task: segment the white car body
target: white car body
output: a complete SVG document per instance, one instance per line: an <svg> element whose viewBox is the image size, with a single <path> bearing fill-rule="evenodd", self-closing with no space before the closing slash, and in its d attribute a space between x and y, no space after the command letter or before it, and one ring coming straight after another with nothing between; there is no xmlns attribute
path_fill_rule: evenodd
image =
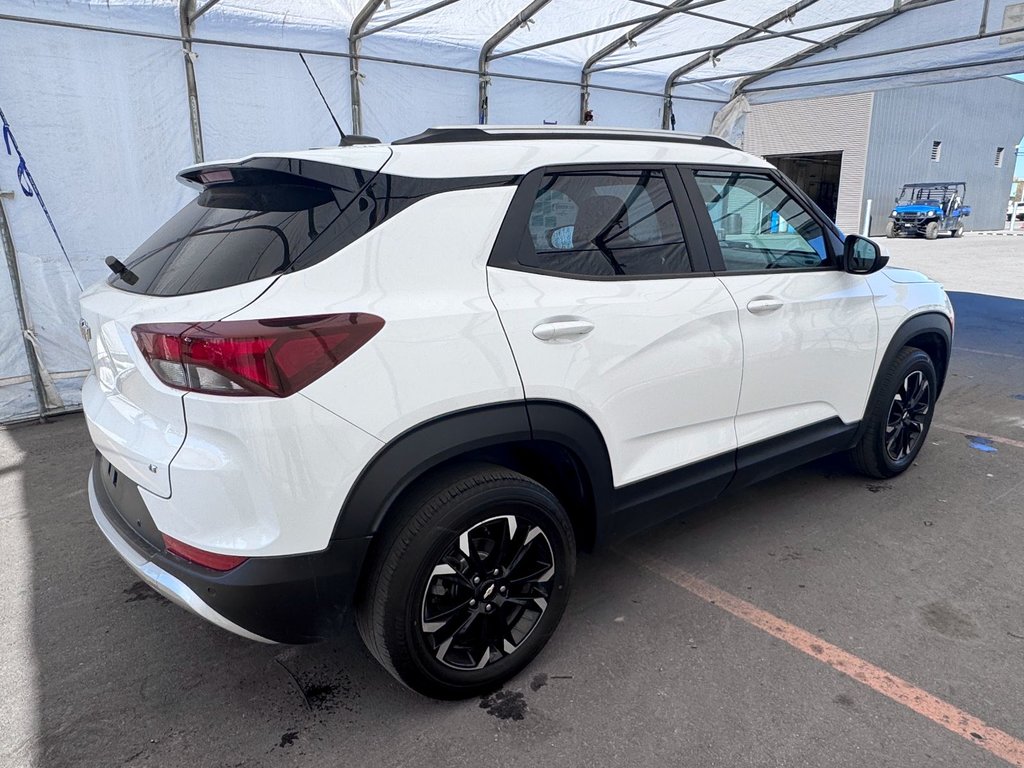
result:
<svg viewBox="0 0 1024 768"><path fill-rule="evenodd" d="M249 559L313 556L333 546L360 478L387 447L436 420L496 405L536 402L565 404L594 423L607 451L613 496L677 471L727 457L735 474L738 451L826 423L856 429L891 343L915 316L946 317L951 332L953 311L941 287L921 275L889 269L857 275L839 268L730 274L713 270L679 277L580 279L494 265L491 255L518 188L517 183L461 188L458 182L487 177L523 177L547 166L651 164L733 168L775 174L770 164L716 142L663 140L664 136L600 131L600 140L523 128L489 129L490 138L337 148L258 156L186 170L185 174L242 166L258 158L335 165L411 179L454 180L453 189L427 195L311 267L206 291L166 297L132 293L103 281L82 294L81 308L95 365L84 386L83 402L90 433L101 457L134 484L158 532L203 551ZM355 353L291 396L228 397L171 388L155 374L132 335L137 324L285 318L334 313L367 313L384 319L383 329ZM185 578L142 575L163 592L235 632L267 639L290 639L221 615ZM128 561L141 555L107 522L103 530ZM140 562L161 571L152 552ZM396 489L412 480L404 475L393 480ZM383 515L391 497L378 500Z"/></svg>

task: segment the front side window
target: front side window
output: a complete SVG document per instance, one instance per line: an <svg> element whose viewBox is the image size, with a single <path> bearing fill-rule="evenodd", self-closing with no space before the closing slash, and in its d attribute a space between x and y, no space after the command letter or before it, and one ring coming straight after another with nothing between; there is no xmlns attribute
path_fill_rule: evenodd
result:
<svg viewBox="0 0 1024 768"><path fill-rule="evenodd" d="M831 266L824 231L807 210L768 175L736 171L697 171L694 175L717 236L726 270L731 271L758 271L767 269L826 268Z"/></svg>
<svg viewBox="0 0 1024 768"><path fill-rule="evenodd" d="M518 260L524 266L568 275L591 276L662 276L690 273L692 269L676 210L663 173L659 170L626 169L609 171L559 171L543 175L528 222L528 232L523 239Z"/></svg>

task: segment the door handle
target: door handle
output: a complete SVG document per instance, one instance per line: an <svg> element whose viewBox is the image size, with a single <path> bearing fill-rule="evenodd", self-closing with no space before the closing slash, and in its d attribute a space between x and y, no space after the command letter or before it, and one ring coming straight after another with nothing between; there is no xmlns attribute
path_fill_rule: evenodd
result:
<svg viewBox="0 0 1024 768"><path fill-rule="evenodd" d="M532 335L541 340L551 340L565 338L581 337L591 332L595 327L593 323L585 320L567 320L541 323L534 327Z"/></svg>
<svg viewBox="0 0 1024 768"><path fill-rule="evenodd" d="M783 306L783 302L775 298L760 298L749 301L746 306L749 312L753 314L767 314L778 310Z"/></svg>

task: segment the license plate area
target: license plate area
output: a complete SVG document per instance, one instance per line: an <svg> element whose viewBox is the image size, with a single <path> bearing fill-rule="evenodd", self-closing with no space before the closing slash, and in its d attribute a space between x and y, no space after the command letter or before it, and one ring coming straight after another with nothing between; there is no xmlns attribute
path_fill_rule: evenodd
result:
<svg viewBox="0 0 1024 768"><path fill-rule="evenodd" d="M97 474L115 512L123 523L122 529L127 528L136 536L152 548L160 550L164 548L162 535L156 527L140 494L138 485L127 476L122 473L101 455L97 453L94 470Z"/></svg>

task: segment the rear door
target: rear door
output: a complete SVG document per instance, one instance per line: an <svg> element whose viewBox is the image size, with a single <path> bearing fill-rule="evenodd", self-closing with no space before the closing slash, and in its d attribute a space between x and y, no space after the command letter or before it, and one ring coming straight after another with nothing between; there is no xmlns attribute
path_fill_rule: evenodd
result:
<svg viewBox="0 0 1024 768"><path fill-rule="evenodd" d="M654 165L563 166L533 171L521 184L501 231L488 270L489 289L511 345L528 398L553 400L576 406L596 423L608 446L615 486L622 486L713 457L723 462L722 484L728 480L736 444L733 424L740 387L742 355L736 306L720 281L710 271L689 203L674 168Z"/></svg>
<svg viewBox="0 0 1024 768"><path fill-rule="evenodd" d="M238 163L187 170L183 176L201 190L198 197L175 215L126 260L128 271L85 290L80 300L82 333L87 338L94 366L83 386L83 405L92 440L104 457L120 472L150 492L167 498L172 493L168 467L185 439L184 392L161 381L146 362L131 330L139 324L180 325L182 331L196 323L222 319L257 299L284 271L296 271L329 257L373 226L378 219L374 207L361 200L361 192L390 156L390 149L336 150L362 168L290 158L255 158Z"/></svg>
<svg viewBox="0 0 1024 768"><path fill-rule="evenodd" d="M862 418L869 390L877 342L877 320L873 295L864 276L846 273L839 264L841 241L819 212L779 175L766 169L708 167L681 170L697 206L697 216L703 228L711 265L737 303L744 350L744 372L736 423L738 443L742 447L813 425L840 422L850 424Z"/></svg>

